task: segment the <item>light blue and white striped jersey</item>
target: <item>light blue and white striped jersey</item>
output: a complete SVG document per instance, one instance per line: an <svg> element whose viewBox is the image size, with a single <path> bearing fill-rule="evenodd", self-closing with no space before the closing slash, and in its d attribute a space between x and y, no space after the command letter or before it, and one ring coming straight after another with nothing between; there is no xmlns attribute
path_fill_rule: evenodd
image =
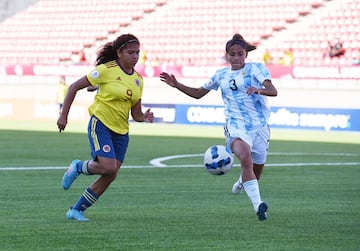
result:
<svg viewBox="0 0 360 251"><path fill-rule="evenodd" d="M271 76L267 68L261 63L250 62L245 64L243 68L239 70L233 70L229 67L218 70L202 87L208 90L216 90L220 87L222 93L222 97L225 107L224 111L227 124L239 129L248 132L254 132L266 125L270 114L270 109L267 104L265 96L255 94L247 95L246 91L249 87L253 86L257 88L263 88L263 81L267 79L271 81Z"/></svg>

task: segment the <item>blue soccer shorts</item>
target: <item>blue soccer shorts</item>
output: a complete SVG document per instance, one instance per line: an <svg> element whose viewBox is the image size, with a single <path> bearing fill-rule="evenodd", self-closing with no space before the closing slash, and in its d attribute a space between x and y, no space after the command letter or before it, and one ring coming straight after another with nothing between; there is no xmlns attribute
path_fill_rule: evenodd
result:
<svg viewBox="0 0 360 251"><path fill-rule="evenodd" d="M90 143L91 155L94 160L96 160L98 156L114 159L116 159L123 163L129 142L129 137L128 133L126 134L119 134L114 132L105 126L99 119L94 116L93 115L90 119L88 126L88 138Z"/></svg>

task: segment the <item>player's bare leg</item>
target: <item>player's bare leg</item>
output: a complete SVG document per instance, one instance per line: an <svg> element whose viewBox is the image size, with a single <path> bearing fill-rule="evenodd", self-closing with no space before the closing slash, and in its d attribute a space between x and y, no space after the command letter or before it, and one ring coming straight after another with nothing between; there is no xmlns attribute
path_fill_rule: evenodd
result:
<svg viewBox="0 0 360 251"><path fill-rule="evenodd" d="M259 180L263 171L264 165L265 164L253 164L253 170L255 175L257 179L258 180Z"/></svg>
<svg viewBox="0 0 360 251"><path fill-rule="evenodd" d="M93 192L99 196L101 196L106 190L109 186L115 179L120 168L122 163L119 161L115 159L111 159L102 157L98 157L98 161L92 161L89 165L89 173L91 174L95 174L102 175L92 184L91 184L90 188Z"/></svg>
<svg viewBox="0 0 360 251"><path fill-rule="evenodd" d="M106 190L115 179L120 168L121 162L115 159L106 158L102 157L98 157L97 161L90 160L79 163L78 172L89 175L96 174L101 175L97 180L86 189L80 198L68 211L66 215L67 219L81 221L86 221L90 220L84 217L84 211L95 203L99 198Z"/></svg>
<svg viewBox="0 0 360 251"><path fill-rule="evenodd" d="M266 220L267 204L261 200L260 191L257 177L255 174L249 145L240 139L236 139L232 144L232 150L239 160L240 160L242 171L241 175L242 179L242 185L253 205L255 211L260 221ZM261 166L257 166L256 169L258 175L261 176L262 170Z"/></svg>
<svg viewBox="0 0 360 251"><path fill-rule="evenodd" d="M240 174L239 180L235 182L232 188L232 193L235 194L240 194L243 190L243 184L242 177ZM255 175L258 181L260 179L264 166L264 164L253 164L253 170Z"/></svg>

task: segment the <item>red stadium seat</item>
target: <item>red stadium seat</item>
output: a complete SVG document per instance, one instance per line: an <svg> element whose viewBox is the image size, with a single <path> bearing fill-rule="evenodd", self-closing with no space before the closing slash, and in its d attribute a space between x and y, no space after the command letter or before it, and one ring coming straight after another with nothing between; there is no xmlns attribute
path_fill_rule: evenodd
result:
<svg viewBox="0 0 360 251"><path fill-rule="evenodd" d="M99 42L105 41L114 34L126 32L134 33L141 39L143 48L147 53L149 61L160 63L207 65L217 65L224 52L224 44L235 33L241 33L251 43L265 46L268 38L280 36L283 29L291 29L292 24L306 19L306 15L328 2L324 0L289 0L269 1L257 0L249 1L245 5L243 1L233 0L224 1L214 0L205 1L197 0L168 1L164 0L88 0L68 1L40 0L37 3L0 23L0 51L2 55L0 59L1 64L12 62L57 63L61 60L69 60L73 54L92 47L96 50ZM340 4L340 7L314 17L312 21L282 44L267 46L272 52L275 62L279 61L284 49L292 47L295 58L294 65L350 64L353 51L360 47L360 36L358 27L360 26L360 0L350 0ZM340 36L349 52L343 58L331 59L325 57L328 39ZM17 56L26 51L26 56Z"/></svg>

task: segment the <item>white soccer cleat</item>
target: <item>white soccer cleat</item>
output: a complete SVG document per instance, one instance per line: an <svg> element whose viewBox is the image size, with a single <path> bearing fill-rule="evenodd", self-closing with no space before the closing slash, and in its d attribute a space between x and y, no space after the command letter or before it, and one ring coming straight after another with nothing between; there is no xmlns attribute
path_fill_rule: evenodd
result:
<svg viewBox="0 0 360 251"><path fill-rule="evenodd" d="M243 191L244 187L243 189L243 183L239 180L236 182L235 182L232 188L232 193L235 194L239 194Z"/></svg>

